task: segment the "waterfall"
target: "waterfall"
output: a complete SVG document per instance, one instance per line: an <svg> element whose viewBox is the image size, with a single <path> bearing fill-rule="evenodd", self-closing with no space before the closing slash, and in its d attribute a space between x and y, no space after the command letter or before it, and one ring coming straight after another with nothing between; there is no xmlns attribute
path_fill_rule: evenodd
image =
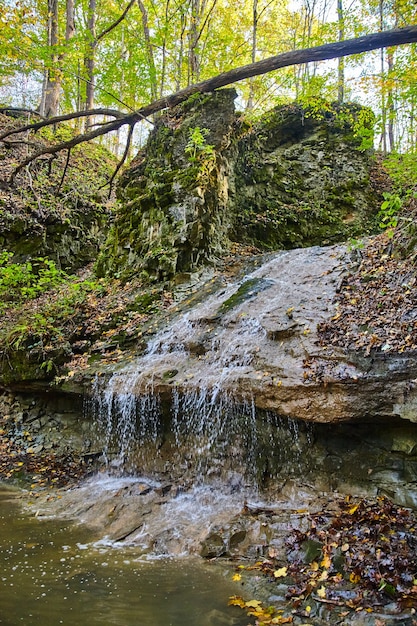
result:
<svg viewBox="0 0 417 626"><path fill-rule="evenodd" d="M248 313L247 302L276 283L266 277L266 264L241 281L227 286L206 298L204 302L181 314L149 340L146 351L108 379L104 376L96 378L90 403L103 441L103 456L106 463L114 471L133 473L141 471L181 474L202 480L225 473L243 476L245 481L256 483L267 475L273 476L285 466L287 471L293 471L303 454L299 429L295 423L266 412L261 415L257 412L251 392L240 389L237 395L234 382L251 370L258 357L260 343L268 341L261 315L256 317ZM271 301L266 297L267 306L271 309Z"/></svg>

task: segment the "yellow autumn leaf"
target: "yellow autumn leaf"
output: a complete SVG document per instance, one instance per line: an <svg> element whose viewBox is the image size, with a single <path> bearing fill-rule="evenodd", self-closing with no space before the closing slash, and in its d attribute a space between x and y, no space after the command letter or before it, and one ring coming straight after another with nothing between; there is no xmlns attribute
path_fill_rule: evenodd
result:
<svg viewBox="0 0 417 626"><path fill-rule="evenodd" d="M329 569L331 565L331 558L326 554L323 558L320 564L320 565L326 569Z"/></svg>
<svg viewBox="0 0 417 626"><path fill-rule="evenodd" d="M326 596L326 588L323 586L322 586L318 589L317 590L317 594L319 598L325 598Z"/></svg>
<svg viewBox="0 0 417 626"><path fill-rule="evenodd" d="M310 567L312 571L318 571L319 567L319 566L318 562L314 561L310 563Z"/></svg>
<svg viewBox="0 0 417 626"><path fill-rule="evenodd" d="M258 609L261 605L261 602L258 600L250 600L245 603L245 606L249 608L254 608Z"/></svg>
<svg viewBox="0 0 417 626"><path fill-rule="evenodd" d="M354 512L355 513L359 506L359 504L357 504L353 506L348 509L348 512L351 516Z"/></svg>
<svg viewBox="0 0 417 626"><path fill-rule="evenodd" d="M357 584L361 579L360 575L356 574L352 572L349 577L350 582Z"/></svg>
<svg viewBox="0 0 417 626"><path fill-rule="evenodd" d="M271 618L270 614L266 613L261 609L249 609L248 614L249 615L254 616L252 617L260 618L262 623L270 622Z"/></svg>
<svg viewBox="0 0 417 626"><path fill-rule="evenodd" d="M236 573L236 574L233 575L232 580L235 581L240 581L241 579L241 574Z"/></svg>
<svg viewBox="0 0 417 626"><path fill-rule="evenodd" d="M324 570L321 574L318 579L318 581L323 581L328 579L328 571L326 570Z"/></svg>
<svg viewBox="0 0 417 626"><path fill-rule="evenodd" d="M343 552L345 552L349 550L349 545L350 544L346 543L341 546L342 553Z"/></svg>
<svg viewBox="0 0 417 626"><path fill-rule="evenodd" d="M287 576L287 567L282 567L275 571L274 572L274 577L277 578L283 577Z"/></svg>
<svg viewBox="0 0 417 626"><path fill-rule="evenodd" d="M231 596L230 598L229 596L229 600L228 604L232 606L237 606L241 608L245 608L245 603L242 597L238 596Z"/></svg>

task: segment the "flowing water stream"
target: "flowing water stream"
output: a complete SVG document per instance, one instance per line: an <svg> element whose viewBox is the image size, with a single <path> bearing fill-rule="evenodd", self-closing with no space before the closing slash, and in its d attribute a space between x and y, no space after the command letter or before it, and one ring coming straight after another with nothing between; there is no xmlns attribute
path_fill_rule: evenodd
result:
<svg viewBox="0 0 417 626"><path fill-rule="evenodd" d="M262 507L257 484L281 472L287 477L302 472L300 460L309 437L308 427L300 430L298 424L267 413L258 416L251 393L233 394L233 379L249 371L267 334L257 317L246 312L244 303L274 284L259 269L241 283L229 285L189 311L177 317L150 341L146 351L109 378L98 376L85 411L97 424L97 441L105 471L50 502L34 503L35 518L18 513L7 491L0 496L3 593L0 598L0 625L103 624L158 626L223 626L248 623L236 608L227 607L228 596L241 591L232 581L232 572L196 557L197 553L207 557L238 553L244 541L256 557L268 542L265 526L256 518L249 529L239 519L246 507ZM285 493L280 505L285 517L277 517L277 527L288 528L296 520L297 510L307 497L298 487ZM86 523L77 526L64 518Z"/></svg>
<svg viewBox="0 0 417 626"><path fill-rule="evenodd" d="M189 559L144 559L139 548L124 545L117 548L103 541L97 543L91 530L55 519L41 520L21 513L13 498L14 493L4 489L0 491L0 527L1 567L0 624L7 626L57 626L61 624L68 626L94 624L102 626L242 626L247 622L236 608L227 606L228 597L238 591L238 585L231 580L231 571L200 560Z"/></svg>
<svg viewBox="0 0 417 626"><path fill-rule="evenodd" d="M87 413L92 414L102 438L105 463L114 470L135 472L152 471L178 474L179 469L192 470L194 481L214 474L219 475L221 470L238 472L255 485L263 473L272 471L270 460L278 455L278 466L285 464L287 472L297 468L300 455L300 442L297 422L264 412L261 416L256 410L249 377L267 378L270 386L278 386L282 383L263 369L259 362L261 347L267 345L281 364L285 358L284 351L268 336L266 319L276 314L275 293L287 289L281 277L281 266L286 264L286 253L282 253L238 282L227 285L174 319L150 340L145 352L108 377L97 377L89 400ZM260 303L252 312L247 304L255 300ZM296 346L302 352L303 338L297 337ZM268 455L268 469L264 466Z"/></svg>

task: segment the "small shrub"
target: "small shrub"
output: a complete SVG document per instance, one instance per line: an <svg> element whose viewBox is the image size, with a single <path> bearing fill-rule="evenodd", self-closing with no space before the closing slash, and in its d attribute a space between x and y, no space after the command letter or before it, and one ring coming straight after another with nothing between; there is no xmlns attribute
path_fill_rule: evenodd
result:
<svg viewBox="0 0 417 626"><path fill-rule="evenodd" d="M65 280L66 274L58 268L53 260L41 257L26 261L22 263L13 262L13 254L4 250L0 254L0 297L3 301L0 307L4 309L5 301L18 303L28 299L32 299L45 292L57 286Z"/></svg>

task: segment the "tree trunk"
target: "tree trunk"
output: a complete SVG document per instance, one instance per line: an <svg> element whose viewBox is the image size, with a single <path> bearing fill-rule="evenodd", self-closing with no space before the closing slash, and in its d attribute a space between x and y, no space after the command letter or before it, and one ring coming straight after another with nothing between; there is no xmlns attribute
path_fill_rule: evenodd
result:
<svg viewBox="0 0 417 626"><path fill-rule="evenodd" d="M409 26L402 28L381 32L349 40L302 50L288 52L260 61L225 72L207 80L190 86L175 93L157 100L129 114L121 116L104 126L100 126L85 134L77 136L68 141L45 147L24 160L14 171L13 178L29 163L45 154L55 154L63 150L68 150L82 143L116 130L125 125L132 126L148 116L181 103L196 93L206 93L214 90L257 75L261 75L277 69L311 61L317 61L357 54L383 47L395 46L417 42L417 26ZM18 128L19 133L24 130L40 128L47 124L42 122ZM0 140L4 139L17 131L12 130L5 133L0 134ZM49 120L49 124L55 123L59 120ZM68 120L71 116L63 116ZM72 116L77 117L77 113Z"/></svg>
<svg viewBox="0 0 417 626"><path fill-rule="evenodd" d="M183 12L181 15L181 26L180 43L178 51L177 64L177 71L175 85L176 91L181 90L183 69L184 53L184 44L186 29L186 17Z"/></svg>
<svg viewBox="0 0 417 626"><path fill-rule="evenodd" d="M87 26L89 39L86 56L84 61L86 74L86 89L84 106L86 110L92 109L94 105L95 87L94 83L95 59L95 52L97 44L96 27L96 0L89 0L88 5L88 15Z"/></svg>
<svg viewBox="0 0 417 626"><path fill-rule="evenodd" d="M257 40L258 14L258 0L253 0L253 4L252 8L253 10L252 33L252 41L251 60L254 64L256 60ZM254 77L251 77L250 82L249 91L249 95L247 103L247 109L252 111L254 104L254 98L255 86Z"/></svg>
<svg viewBox="0 0 417 626"><path fill-rule="evenodd" d="M388 133L389 146L389 150L392 151L395 149L395 142L394 127L396 115L394 97L394 90L392 84L392 78L394 63L394 52L392 48L387 50L388 77L387 100Z"/></svg>
<svg viewBox="0 0 417 626"><path fill-rule="evenodd" d="M138 4L142 17L142 23L144 35L146 51L149 66L150 80L151 95L153 99L157 99L158 93L156 75L156 68L154 58L153 47L151 41L150 33L148 23L148 14L142 0L137 0Z"/></svg>
<svg viewBox="0 0 417 626"><path fill-rule="evenodd" d="M166 70L167 56L167 37L168 33L169 13L169 8L170 0L165 0L165 19L164 26L162 47L161 54L162 59L161 66L160 80L159 89L159 96L162 97L164 91L165 85Z"/></svg>
<svg viewBox="0 0 417 626"><path fill-rule="evenodd" d="M340 57L338 61L338 102L343 104L345 96L345 78L344 74L345 66L344 58ZM339 42L344 40L345 35L344 26L344 21L343 0L337 0L338 27Z"/></svg>
<svg viewBox="0 0 417 626"><path fill-rule="evenodd" d="M152 103L140 109L131 115L143 113L147 115L165 108L174 106L184 101L193 94L199 92L209 92L214 90L254 76L260 75L288 66L310 62L314 62L353 55L385 47L412 43L417 41L417 26L409 26L404 28L390 30L340 42L299 50L291 51L227 71L207 80L197 83Z"/></svg>
<svg viewBox="0 0 417 626"><path fill-rule="evenodd" d="M106 128L96 129L88 135L90 139L128 124L133 124L140 121L146 117L164 109L173 107L185 101L192 95L199 92L206 93L251 77L264 74L281 68L313 61L325 60L358 54L388 46L393 46L417 42L417 26L408 26L403 28L380 32L358 38L301 50L291 51L227 71L209 79L187 87L172 94L159 99L127 115L108 124ZM77 138L76 145L86 139Z"/></svg>
<svg viewBox="0 0 417 626"><path fill-rule="evenodd" d="M189 49L188 56L189 62L188 81L188 85L199 80L200 72L200 58L198 50L198 45L200 37L200 29L201 9L200 0L191 0L191 10L189 34Z"/></svg>
<svg viewBox="0 0 417 626"><path fill-rule="evenodd" d="M74 0L66 0L66 26L65 39L68 44L71 38L75 35L75 30L74 7Z"/></svg>
<svg viewBox="0 0 417 626"><path fill-rule="evenodd" d="M51 51L50 58L51 65L46 71L44 83L44 91L40 113L46 117L53 117L57 115L58 111L61 87L61 80L58 65L59 58L56 49L58 42L58 0L48 0L48 45Z"/></svg>
<svg viewBox="0 0 417 626"><path fill-rule="evenodd" d="M380 148L384 155L387 153L387 116L386 105L385 82L385 50L381 46L380 55L381 90L380 96L381 118L381 127ZM383 4L384 0L379 0L379 10L380 30L383 31L384 23L384 9Z"/></svg>

